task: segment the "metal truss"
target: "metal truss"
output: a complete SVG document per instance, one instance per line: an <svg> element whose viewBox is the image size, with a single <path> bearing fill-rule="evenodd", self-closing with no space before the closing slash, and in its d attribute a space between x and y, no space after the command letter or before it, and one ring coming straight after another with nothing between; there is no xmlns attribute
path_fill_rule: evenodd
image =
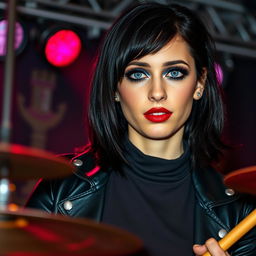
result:
<svg viewBox="0 0 256 256"><path fill-rule="evenodd" d="M192 9L200 15L206 24L210 32L216 41L217 50L221 52L249 57L256 58L256 5L253 5L254 9L244 4L250 0L243 1L241 0L181 0L154 0L157 2L165 4L178 3L186 6ZM109 28L117 16L126 8L134 4L149 1L137 0L17 0L17 10L20 16L24 16L37 17L62 23L66 23L82 27L85 27L89 30L95 31L105 30ZM6 9L6 0L0 0L0 10Z"/></svg>

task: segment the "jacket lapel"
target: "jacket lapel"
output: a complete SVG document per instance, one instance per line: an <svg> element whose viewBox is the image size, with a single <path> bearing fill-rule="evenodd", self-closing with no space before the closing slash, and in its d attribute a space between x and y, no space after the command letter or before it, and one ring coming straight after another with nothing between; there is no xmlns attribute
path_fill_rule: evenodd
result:
<svg viewBox="0 0 256 256"><path fill-rule="evenodd" d="M226 205L236 200L237 200L237 196L228 196L225 192L227 188L225 186L222 181L222 176L212 169L203 169L201 170L197 170L192 173L192 178L195 190L196 200L194 216L195 216L194 233L194 242L197 243L202 244L211 237L213 237L218 240L220 239L219 233L222 229L227 232L231 229L224 221L226 217L222 219L216 214L216 207L222 205ZM223 207L222 217L223 216L227 215Z"/></svg>

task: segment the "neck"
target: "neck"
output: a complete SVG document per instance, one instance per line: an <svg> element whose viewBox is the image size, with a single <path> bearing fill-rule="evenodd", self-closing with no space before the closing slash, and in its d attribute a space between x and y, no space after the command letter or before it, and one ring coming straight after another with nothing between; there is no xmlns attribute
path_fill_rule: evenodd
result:
<svg viewBox="0 0 256 256"><path fill-rule="evenodd" d="M130 134L128 135L130 142L134 145L142 152L147 155L165 159L169 160L178 158L182 155L184 151L183 146L182 138L172 137L165 139L159 140L161 139L154 139L142 137L135 137Z"/></svg>

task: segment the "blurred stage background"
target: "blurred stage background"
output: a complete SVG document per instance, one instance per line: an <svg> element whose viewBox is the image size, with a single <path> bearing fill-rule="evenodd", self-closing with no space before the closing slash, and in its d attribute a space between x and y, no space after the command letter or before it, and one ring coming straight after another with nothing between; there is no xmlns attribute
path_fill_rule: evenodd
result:
<svg viewBox="0 0 256 256"><path fill-rule="evenodd" d="M98 48L106 30L110 27L114 19L125 9L134 4L148 1L122 0L18 0L17 5L17 31L17 47L12 116L13 122L12 137L11 142L19 144L42 148L57 154L74 151L75 148L80 147L88 142L85 119L88 105L88 93L95 60ZM256 2L252 0L195 0L165 1L156 1L165 4L176 3L183 4L199 13L215 39L218 53L218 62L223 73L222 87L224 87L227 111L227 119L224 138L233 148L230 153L226 156L222 165L224 174L239 168L256 165L256 137L255 133L256 119ZM77 43L81 42L81 51L76 59L68 65L64 63L64 66L55 66L46 59L44 48L51 35L62 29L75 31L79 38ZM6 11L7 1L0 0L0 53L4 55L4 33L6 26L4 22ZM21 203L31 190L34 180L18 192ZM0 94L2 94L4 64L2 55L0 61ZM52 47L56 47L57 41L55 41ZM56 49L49 51L56 53ZM53 58L59 57L55 53ZM66 41L71 42L71 38Z"/></svg>

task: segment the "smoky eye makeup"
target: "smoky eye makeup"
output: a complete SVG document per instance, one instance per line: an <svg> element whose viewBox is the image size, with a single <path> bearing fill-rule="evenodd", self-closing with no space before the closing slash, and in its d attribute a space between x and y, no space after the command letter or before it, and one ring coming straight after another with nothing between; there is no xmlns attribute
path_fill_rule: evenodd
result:
<svg viewBox="0 0 256 256"><path fill-rule="evenodd" d="M166 69L163 74L164 77L166 77L171 80L181 80L185 78L189 73L188 69L181 67L172 67L167 69Z"/></svg>
<svg viewBox="0 0 256 256"><path fill-rule="evenodd" d="M178 66L172 66L174 67L169 67L164 70L162 74L163 76L170 80L181 80L185 78L189 73L189 71L187 68ZM142 68L132 68L125 72L124 77L130 81L133 82L139 82L144 80L151 77L150 73L146 70Z"/></svg>
<svg viewBox="0 0 256 256"><path fill-rule="evenodd" d="M149 77L151 75L144 69L139 68L136 68L129 70L125 72L124 76L129 80L133 82L138 82L143 80Z"/></svg>

